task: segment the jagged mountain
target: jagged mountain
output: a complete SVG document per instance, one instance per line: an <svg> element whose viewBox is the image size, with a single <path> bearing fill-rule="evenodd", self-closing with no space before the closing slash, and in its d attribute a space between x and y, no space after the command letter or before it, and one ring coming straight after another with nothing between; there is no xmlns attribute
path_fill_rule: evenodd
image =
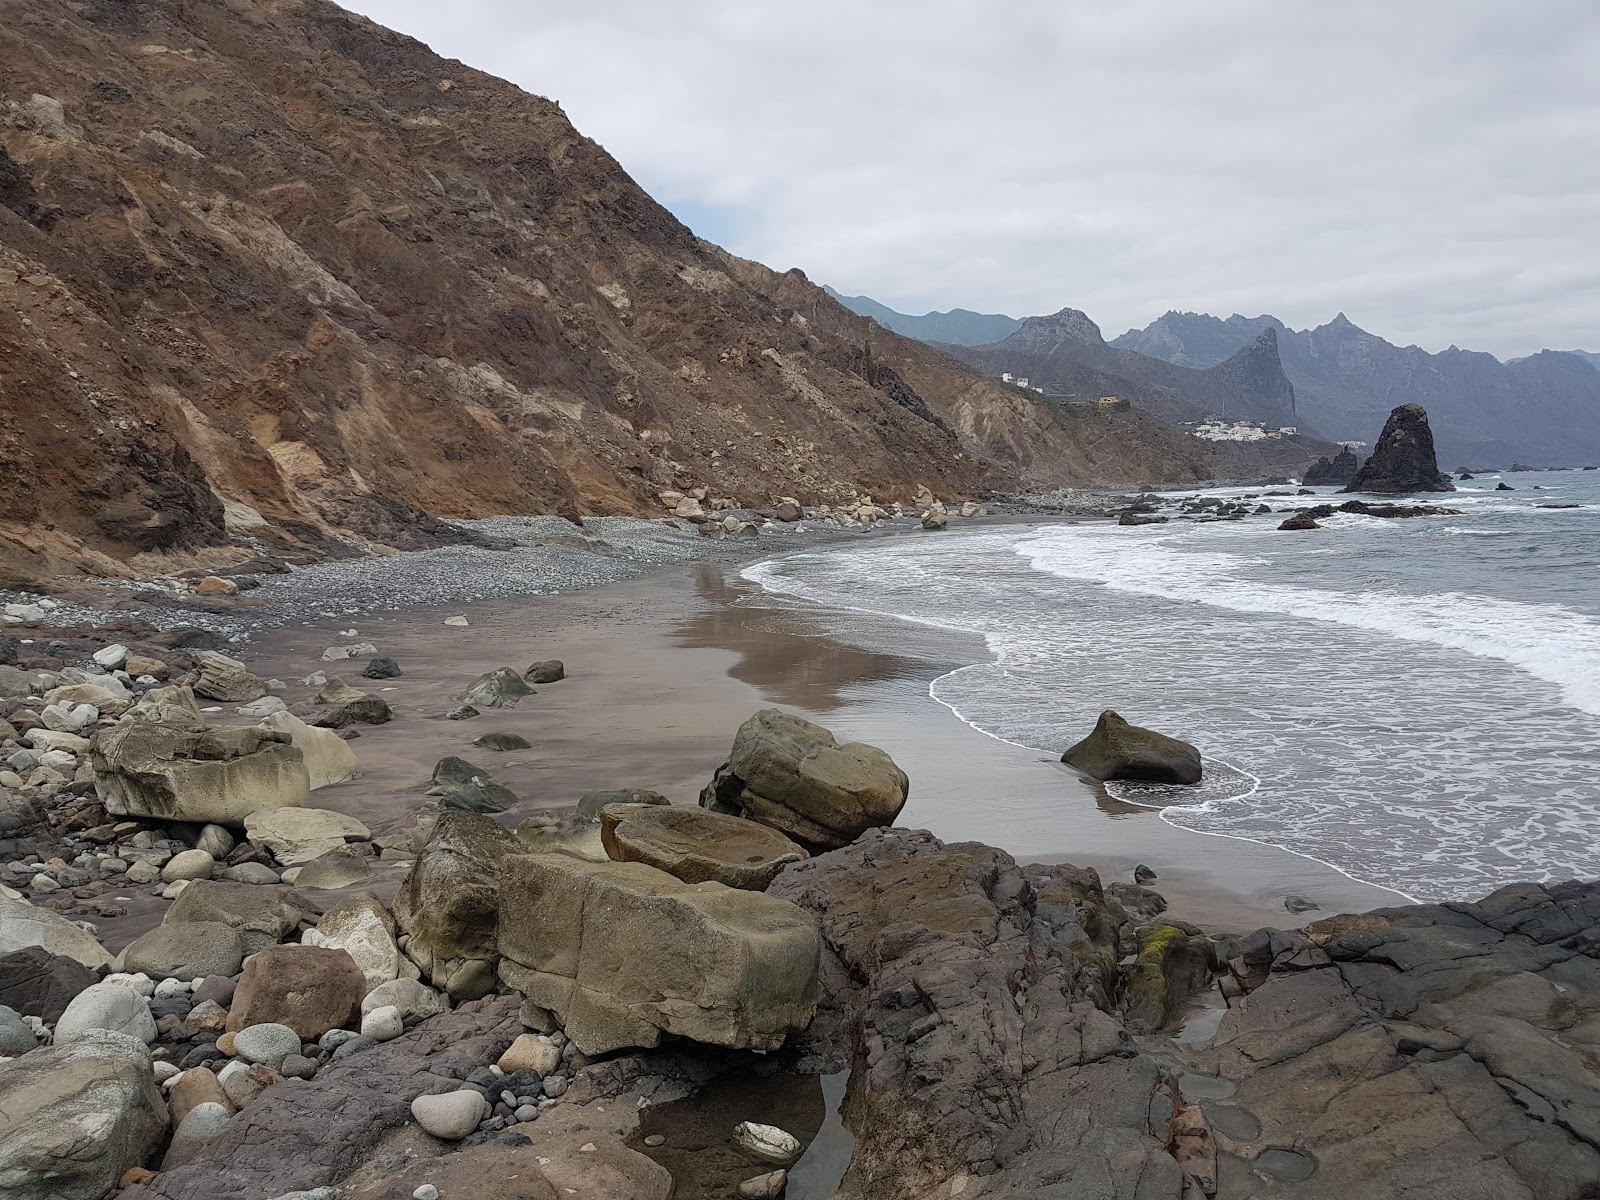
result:
<svg viewBox="0 0 1600 1200"><path fill-rule="evenodd" d="M1318 328L1294 331L1273 316L1219 318L1203 314L1169 312L1142 330L1129 330L1111 345L1196 368L1217 363L1269 330L1276 334L1283 370L1295 385L1302 417L1332 438L1374 442L1390 411L1399 404L1416 403L1431 415L1441 461L1453 465L1507 465L1515 458L1538 465L1585 465L1600 457L1600 355L1550 351L1503 363L1491 355L1452 348L1434 355L1414 346L1401 348L1356 326L1342 313Z"/></svg>
<svg viewBox="0 0 1600 1200"><path fill-rule="evenodd" d="M1186 367L1106 343L1097 325L1082 311L1067 308L1049 316L1028 318L1016 332L1000 342L978 347L948 347L953 355L993 373L1005 371L1024 376L1051 392L1088 398L1107 393L1130 399L1173 421L1192 421L1208 415L1257 421L1271 426L1300 425L1295 390L1279 363L1275 330L1267 328L1223 360L1204 369Z"/></svg>
<svg viewBox="0 0 1600 1200"><path fill-rule="evenodd" d="M1248 474L1251 461L1197 448L1147 414L1063 413L846 310L796 271L777 273L702 241L644 193L602 148L573 129L559 107L321 0L0 0L0 578L34 578L68 568L120 575L236 561L266 549L293 557L348 552L349 541L408 549L461 535L430 514L657 512L656 490L700 484L755 505L785 493L822 501L860 489L907 497L919 482L948 494Z"/></svg>
<svg viewBox="0 0 1600 1200"><path fill-rule="evenodd" d="M854 313L873 319L886 328L906 336L927 342L960 345L975 345L1001 340L1017 330L1023 324L1020 319L1000 314L987 314L959 308L944 312L930 312L920 315L901 313L867 296L846 296L825 285L825 292Z"/></svg>

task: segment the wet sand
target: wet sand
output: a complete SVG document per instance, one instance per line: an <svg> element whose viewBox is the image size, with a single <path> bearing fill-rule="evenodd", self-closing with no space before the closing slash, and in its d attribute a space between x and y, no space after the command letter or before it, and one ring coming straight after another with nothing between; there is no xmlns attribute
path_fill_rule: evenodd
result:
<svg viewBox="0 0 1600 1200"><path fill-rule="evenodd" d="M353 747L364 765L362 778L314 793L313 803L352 814L381 835L414 822L432 767L441 756L459 754L524 799L500 819L511 827L534 813L570 806L587 790L651 787L678 803L692 803L726 754L738 725L759 707L778 706L825 724L843 740L863 740L887 749L912 779L911 798L899 824L927 828L945 840L980 840L1027 859L1093 865L1107 881L1129 878L1136 862L1154 868L1174 914L1219 931L1297 925L1320 914L1292 917L1282 906L1288 892L1316 899L1325 914L1403 903L1395 893L1355 882L1326 866L1274 848L1179 830L1155 813L1112 801L1047 755L1002 743L972 729L927 695L931 678L985 655L982 640L889 623L845 637L833 635L846 616L802 612L771 600L724 564L703 564L564 595L526 597L325 622L264 633L244 655L254 671L290 684L282 696L291 703L315 693L297 682L317 669L383 695L397 713L392 724L363 728ZM550 658L563 659L569 676L508 708L462 722L443 719L458 694L480 673ZM321 663L325 646L370 640L405 673L395 680L363 681L360 661ZM490 730L521 734L533 748L496 754L471 744ZM442 625L455 612L469 617L467 629Z"/></svg>

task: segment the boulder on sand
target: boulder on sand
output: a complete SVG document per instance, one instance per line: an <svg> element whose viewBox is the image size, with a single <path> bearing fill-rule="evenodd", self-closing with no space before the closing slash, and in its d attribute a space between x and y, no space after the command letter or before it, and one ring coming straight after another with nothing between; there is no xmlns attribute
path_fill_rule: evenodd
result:
<svg viewBox="0 0 1600 1200"><path fill-rule="evenodd" d="M1060 760L1097 780L1133 780L1179 784L1194 784L1202 780L1202 755L1192 744L1130 724L1113 710L1105 710L1090 735L1067 750Z"/></svg>
<svg viewBox="0 0 1600 1200"><path fill-rule="evenodd" d="M370 831L356 819L332 810L302 807L285 807L249 813L243 820L250 841L269 849L281 864L285 866L308 863L331 850L341 849L349 840L363 840L370 837Z"/></svg>
<svg viewBox="0 0 1600 1200"><path fill-rule="evenodd" d="M328 729L313 727L289 712L279 712L269 716L260 723L262 728L288 735L292 745L301 752L307 770L309 790L315 790L351 779L360 774L360 762L350 744Z"/></svg>
<svg viewBox="0 0 1600 1200"><path fill-rule="evenodd" d="M95 788L109 814L239 826L247 814L260 810L303 804L309 790L309 777L302 753L291 744L288 735L260 727L192 729L134 721L99 732L90 743L89 760L95 774Z"/></svg>
<svg viewBox="0 0 1600 1200"><path fill-rule="evenodd" d="M453 785L442 794L440 801L441 808L482 813L494 813L506 811L518 802L518 797L508 789L487 779L477 777L464 783Z"/></svg>
<svg viewBox="0 0 1600 1200"><path fill-rule="evenodd" d="M168 686L149 690L130 708L123 718L124 722L149 722L187 727L198 727L204 725L204 719L192 689L186 686Z"/></svg>
<svg viewBox="0 0 1600 1200"><path fill-rule="evenodd" d="M123 952L124 969L130 972L142 972L154 979L172 978L187 981L213 976L232 976L238 972L244 956L243 942L237 930L224 922L177 922L158 926L135 940Z"/></svg>
<svg viewBox="0 0 1600 1200"><path fill-rule="evenodd" d="M490 707L515 707L523 696L535 694L535 689L527 685L513 668L502 667L479 677L458 696L459 701L482 709Z"/></svg>
<svg viewBox="0 0 1600 1200"><path fill-rule="evenodd" d="M415 971L398 950L395 938L395 924L391 915L374 896L362 893L350 897L325 913L315 929L306 931L301 938L303 945L345 950L362 970L369 991L399 977L407 967L414 976Z"/></svg>
<svg viewBox="0 0 1600 1200"><path fill-rule="evenodd" d="M204 651L195 657L201 671L193 687L194 693L199 696L227 703L244 703L264 697L268 693L264 681L250 673L243 663L214 651Z"/></svg>
<svg viewBox="0 0 1600 1200"><path fill-rule="evenodd" d="M808 858L805 850L776 830L758 823L697 808L618 804L604 809L601 814L602 841L610 858L619 862L641 862L666 872L689 884L711 880L739 889L763 890L786 864Z"/></svg>
<svg viewBox="0 0 1600 1200"><path fill-rule="evenodd" d="M229 1010L226 1029L233 1032L258 1024L281 1024L295 1031L302 1040L315 1040L330 1029L352 1027L359 1019L360 1003L369 990L365 974L345 949L299 945L271 946L249 957Z"/></svg>
<svg viewBox="0 0 1600 1200"><path fill-rule="evenodd" d="M655 1047L664 1032L722 1046L771 1050L807 1026L815 1014L821 941L814 918L789 902L711 882L689 884L641 863L593 863L562 855L512 855L501 862L500 974L536 1010L547 1010L586 1055L628 1046Z"/></svg>
<svg viewBox="0 0 1600 1200"><path fill-rule="evenodd" d="M765 709L750 718L739 729L728 761L719 767L700 799L700 806L720 813L742 816L776 828L814 853L846 846L868 828L891 825L907 801L909 783L906 775L883 750L860 743L839 744L827 729L775 709Z"/></svg>
<svg viewBox="0 0 1600 1200"><path fill-rule="evenodd" d="M533 663L523 673L524 680L531 684L547 684L559 681L565 678L564 663L560 660L551 659Z"/></svg>
<svg viewBox="0 0 1600 1200"><path fill-rule="evenodd" d="M491 772L476 766L457 756L446 756L437 762L432 774L427 795L441 795L459 785L470 782L474 779L489 779Z"/></svg>
<svg viewBox="0 0 1600 1200"><path fill-rule="evenodd" d="M393 904L394 919L409 939L403 948L408 956L435 985L461 1000L482 981L489 985L478 996L493 988L493 966L499 956L497 939L500 865L505 856L523 853L520 841L491 817L484 814L446 810L439 817L427 844L420 850Z"/></svg>
<svg viewBox="0 0 1600 1200"><path fill-rule="evenodd" d="M382 698L353 687L336 677L330 680L319 692L316 698L317 703L330 706L316 718L316 725L323 728L345 728L354 724L383 724L391 720L393 715L389 705Z"/></svg>
<svg viewBox="0 0 1600 1200"><path fill-rule="evenodd" d="M1438 469L1432 433L1425 410L1417 404L1404 404L1392 410L1372 454L1341 491L1386 494L1405 494L1419 492L1445 492L1455 490L1453 482Z"/></svg>
<svg viewBox="0 0 1600 1200"><path fill-rule="evenodd" d="M4 1136L0 1136L0 1189L9 1200L97 1200L113 1191L125 1172L142 1164L161 1139L168 1125L167 1107L153 1076L149 1050L138 1037L98 1030L0 1064L0 1113L4 1113Z"/></svg>
<svg viewBox="0 0 1600 1200"><path fill-rule="evenodd" d="M53 911L36 907L24 900L11 898L0 892L0 954L8 955L15 951L38 947L51 954L69 957L88 967L95 968L109 963L112 958L91 934L78 925Z"/></svg>
<svg viewBox="0 0 1600 1200"><path fill-rule="evenodd" d="M296 929L304 916L303 911L285 897L286 889L245 883L203 880L189 884L167 910L163 918L163 925L199 922L222 922L239 932L244 953L248 955L280 942Z"/></svg>

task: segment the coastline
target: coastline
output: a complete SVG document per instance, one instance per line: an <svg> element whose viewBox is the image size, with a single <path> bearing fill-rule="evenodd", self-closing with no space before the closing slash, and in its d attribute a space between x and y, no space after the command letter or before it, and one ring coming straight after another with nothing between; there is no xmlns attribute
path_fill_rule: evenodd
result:
<svg viewBox="0 0 1600 1200"><path fill-rule="evenodd" d="M1213 929L1241 932L1267 925L1290 927L1322 915L1405 903L1399 894L1352 880L1326 865L1270 846L1184 831L1161 820L1158 812L1113 801L1046 755L997 741L967 725L927 693L932 678L984 655L982 639L874 626L883 648L868 651L835 634L830 625L853 614L808 613L768 601L759 588L737 577L740 563L698 562L560 595L524 596L335 619L261 632L246 654L252 670L287 681L290 704L315 692L297 681L318 669L337 676L341 664L319 661L325 646L368 639L403 668L401 678L368 684L353 661L344 677L379 692L397 712L394 723L364 729L353 745L364 766L362 778L317 792L317 804L354 815L378 834L397 831L415 818L434 762L447 754L465 757L522 798L501 820L512 826L534 814L572 806L586 790L648 787L681 804L694 804L745 719L761 707L779 706L827 726L842 740L862 740L886 749L912 778L911 797L898 825L927 828L944 841L983 841L1030 861L1065 861L1096 868L1106 882L1129 882L1135 863L1154 868L1173 915ZM515 709L491 710L468 722L442 718L461 690L482 672L548 658L563 659L569 678L540 688ZM533 748L496 754L471 744L489 730L517 733ZM1316 899L1321 913L1291 915L1282 904L1290 892ZM443 618L465 613L469 627L446 627ZM1047 842L1036 837L1041 819L1051 831Z"/></svg>

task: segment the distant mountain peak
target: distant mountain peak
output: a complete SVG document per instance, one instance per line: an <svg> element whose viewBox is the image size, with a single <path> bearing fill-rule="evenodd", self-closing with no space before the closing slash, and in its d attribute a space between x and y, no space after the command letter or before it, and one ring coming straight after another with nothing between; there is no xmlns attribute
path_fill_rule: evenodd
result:
<svg viewBox="0 0 1600 1200"><path fill-rule="evenodd" d="M1027 318L1017 332L1006 340L1011 344L1025 343L1029 346L1057 345L1064 342L1083 343L1091 345L1105 345L1105 340L1098 325L1081 310L1066 307L1050 315Z"/></svg>

